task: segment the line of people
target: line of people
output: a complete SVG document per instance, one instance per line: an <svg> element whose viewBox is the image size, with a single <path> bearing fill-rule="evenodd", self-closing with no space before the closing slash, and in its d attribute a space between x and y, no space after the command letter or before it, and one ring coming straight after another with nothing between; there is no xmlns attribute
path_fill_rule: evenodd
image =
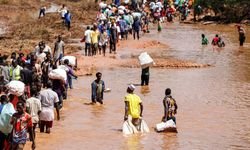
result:
<svg viewBox="0 0 250 150"><path fill-rule="evenodd" d="M149 17L148 13L144 10L140 8L136 7L135 9L130 5L125 3L122 5L118 2L107 4L103 1L99 3L100 10L97 15L96 22L91 26L93 27L87 26L84 34L84 38L80 41L85 43L85 56L93 56L99 53L105 56L107 47L109 44L110 53L115 53L116 55L117 43L121 40L127 40L129 35L132 34L134 39L140 40L140 31L143 31L145 33L149 33L149 27L148 29L149 21Z"/></svg>
<svg viewBox="0 0 250 150"><path fill-rule="evenodd" d="M32 149L35 149L35 129L39 123L40 132L51 133L50 129L52 128L54 119L54 109L56 109L58 121L60 118L59 110L63 107L63 100L67 99L67 90L73 88L72 79L77 77L74 73L73 68L68 59L62 59L64 55L64 43L61 36L59 35L54 47L54 50L52 54L51 48L42 41L36 46L34 51L25 56L22 52L17 55L14 51L9 58L5 55L0 57L0 92L1 96L0 115L0 149L10 150L16 150L23 149L27 139L27 133L29 133L29 138L32 142ZM58 79L51 79L48 74L55 68L65 68L65 72L67 73L67 80L65 81ZM21 81L25 86L24 91L22 95L16 95L12 93L9 84L14 81Z"/></svg>

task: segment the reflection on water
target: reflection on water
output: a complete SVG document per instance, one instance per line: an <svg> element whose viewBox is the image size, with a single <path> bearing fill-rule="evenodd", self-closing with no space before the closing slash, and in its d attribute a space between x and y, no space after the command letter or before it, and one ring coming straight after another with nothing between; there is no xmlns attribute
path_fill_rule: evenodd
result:
<svg viewBox="0 0 250 150"><path fill-rule="evenodd" d="M121 131L124 112L124 102L123 98L126 93L126 89L129 83L140 83L140 69L126 69L100 70L103 74L103 78L106 83L106 87L110 88L113 92L105 93L103 106L99 106L85 105L84 103L90 102L90 85L95 77L84 77L74 82L75 86L75 90L69 93L71 99L65 102L65 111L63 111L64 120L60 122L53 128L52 133L48 138L50 139L49 144L39 144L37 149L101 149L108 150L112 149L131 150L143 149L150 150L155 149L159 150L174 149L248 149L250 146L250 83L250 55L249 44L247 43L244 48L239 48L237 38L233 35L237 34L231 26L202 27L197 27L185 25L170 26L161 34L153 35L155 34L146 35L145 38L149 37L157 39L163 42L170 43L170 49L161 53L162 57L171 56L187 60L191 60L203 63L215 64L215 67L200 69L151 69L150 83L149 87L136 86L136 92L141 98L144 104L144 118L150 128L151 132L147 134L124 137ZM177 100L179 108L177 116L177 121L178 133L158 133L154 132L154 126L161 121L163 114L162 100L164 96L164 92L166 88L171 88L173 97ZM226 42L226 48L217 50L210 46L204 47L200 46L200 34L205 33L210 39L218 32L223 36ZM40 142L44 143L44 137Z"/></svg>

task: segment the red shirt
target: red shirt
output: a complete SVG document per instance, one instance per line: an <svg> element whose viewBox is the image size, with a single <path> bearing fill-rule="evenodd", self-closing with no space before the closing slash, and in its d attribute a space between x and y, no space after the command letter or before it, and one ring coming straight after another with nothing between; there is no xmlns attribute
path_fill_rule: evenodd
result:
<svg viewBox="0 0 250 150"><path fill-rule="evenodd" d="M28 128L32 128L32 119L30 115L28 113L24 112L25 113L21 115L21 116L17 113L14 114L11 119L11 123L13 124L13 142L17 144L24 143L22 144L26 143L27 137Z"/></svg>
<svg viewBox="0 0 250 150"><path fill-rule="evenodd" d="M214 37L213 39L213 43L216 44L218 43L219 39L218 37Z"/></svg>
<svg viewBox="0 0 250 150"><path fill-rule="evenodd" d="M18 97L16 96L14 96L13 100L11 102L13 105L16 110L16 106L18 101Z"/></svg>

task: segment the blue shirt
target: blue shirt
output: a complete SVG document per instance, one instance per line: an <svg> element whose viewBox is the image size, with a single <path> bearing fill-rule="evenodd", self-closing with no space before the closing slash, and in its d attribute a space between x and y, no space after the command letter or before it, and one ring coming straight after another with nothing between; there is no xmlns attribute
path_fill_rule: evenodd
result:
<svg viewBox="0 0 250 150"><path fill-rule="evenodd" d="M133 27L133 28L135 31L139 31L140 29L141 24L139 18L138 20L134 22Z"/></svg>
<svg viewBox="0 0 250 150"><path fill-rule="evenodd" d="M71 14L70 13L66 13L65 16L65 21L67 22L71 22Z"/></svg>
<svg viewBox="0 0 250 150"><path fill-rule="evenodd" d="M126 28L126 24L127 26L125 19L124 21L123 19L119 21L120 27L121 32L125 32Z"/></svg>
<svg viewBox="0 0 250 150"><path fill-rule="evenodd" d="M115 0L115 5L120 6L120 0Z"/></svg>

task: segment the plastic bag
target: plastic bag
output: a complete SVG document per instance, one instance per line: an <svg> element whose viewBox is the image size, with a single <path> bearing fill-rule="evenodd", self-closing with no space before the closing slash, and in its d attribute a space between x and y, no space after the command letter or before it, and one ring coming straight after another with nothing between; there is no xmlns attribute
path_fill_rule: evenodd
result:
<svg viewBox="0 0 250 150"><path fill-rule="evenodd" d="M25 84L24 83L20 81L14 81L16 80L9 82L6 86L9 91L9 93L14 95L19 96L23 95L25 88Z"/></svg>
<svg viewBox="0 0 250 150"><path fill-rule="evenodd" d="M143 69L148 67L154 64L154 63L153 59L149 56L147 52L144 52L140 54L138 58L139 58L140 64L142 68Z"/></svg>
<svg viewBox="0 0 250 150"><path fill-rule="evenodd" d="M140 132L141 133L146 133L150 132L150 131L145 121L143 120L141 120L141 123L138 128L133 125L132 121L132 117L130 115L128 119L129 120L126 120L123 124L123 134L126 135L138 133Z"/></svg>
<svg viewBox="0 0 250 150"><path fill-rule="evenodd" d="M162 122L158 124L156 124L156 131L159 132L164 131L168 129L171 129L176 130L176 126L173 120L171 120L173 119L169 120L166 122Z"/></svg>
<svg viewBox="0 0 250 150"><path fill-rule="evenodd" d="M13 125L10 124L10 120L13 114L16 112L12 104L10 103L6 103L8 104L5 104L2 110L0 117L0 131L5 134L7 134L11 133Z"/></svg>
<svg viewBox="0 0 250 150"><path fill-rule="evenodd" d="M56 68L58 69L62 69L66 71L67 72L69 72L69 68L67 66L63 65L60 65Z"/></svg>
<svg viewBox="0 0 250 150"><path fill-rule="evenodd" d="M76 57L74 56L64 56L61 60L63 63L64 61L64 60L68 59L69 61L69 65L74 66L76 66Z"/></svg>
<svg viewBox="0 0 250 150"><path fill-rule="evenodd" d="M52 70L49 74L49 78L52 79L58 79L63 81L66 82L67 78L67 74L65 70L61 69L56 69Z"/></svg>
<svg viewBox="0 0 250 150"><path fill-rule="evenodd" d="M102 8L106 8L107 6L108 5L102 2L101 3L100 1L99 6L102 10Z"/></svg>
<svg viewBox="0 0 250 150"><path fill-rule="evenodd" d="M124 14L124 10L118 10L118 12L121 16L122 15Z"/></svg>
<svg viewBox="0 0 250 150"><path fill-rule="evenodd" d="M119 5L118 10L123 10L124 11L126 9L125 6L120 6Z"/></svg>

